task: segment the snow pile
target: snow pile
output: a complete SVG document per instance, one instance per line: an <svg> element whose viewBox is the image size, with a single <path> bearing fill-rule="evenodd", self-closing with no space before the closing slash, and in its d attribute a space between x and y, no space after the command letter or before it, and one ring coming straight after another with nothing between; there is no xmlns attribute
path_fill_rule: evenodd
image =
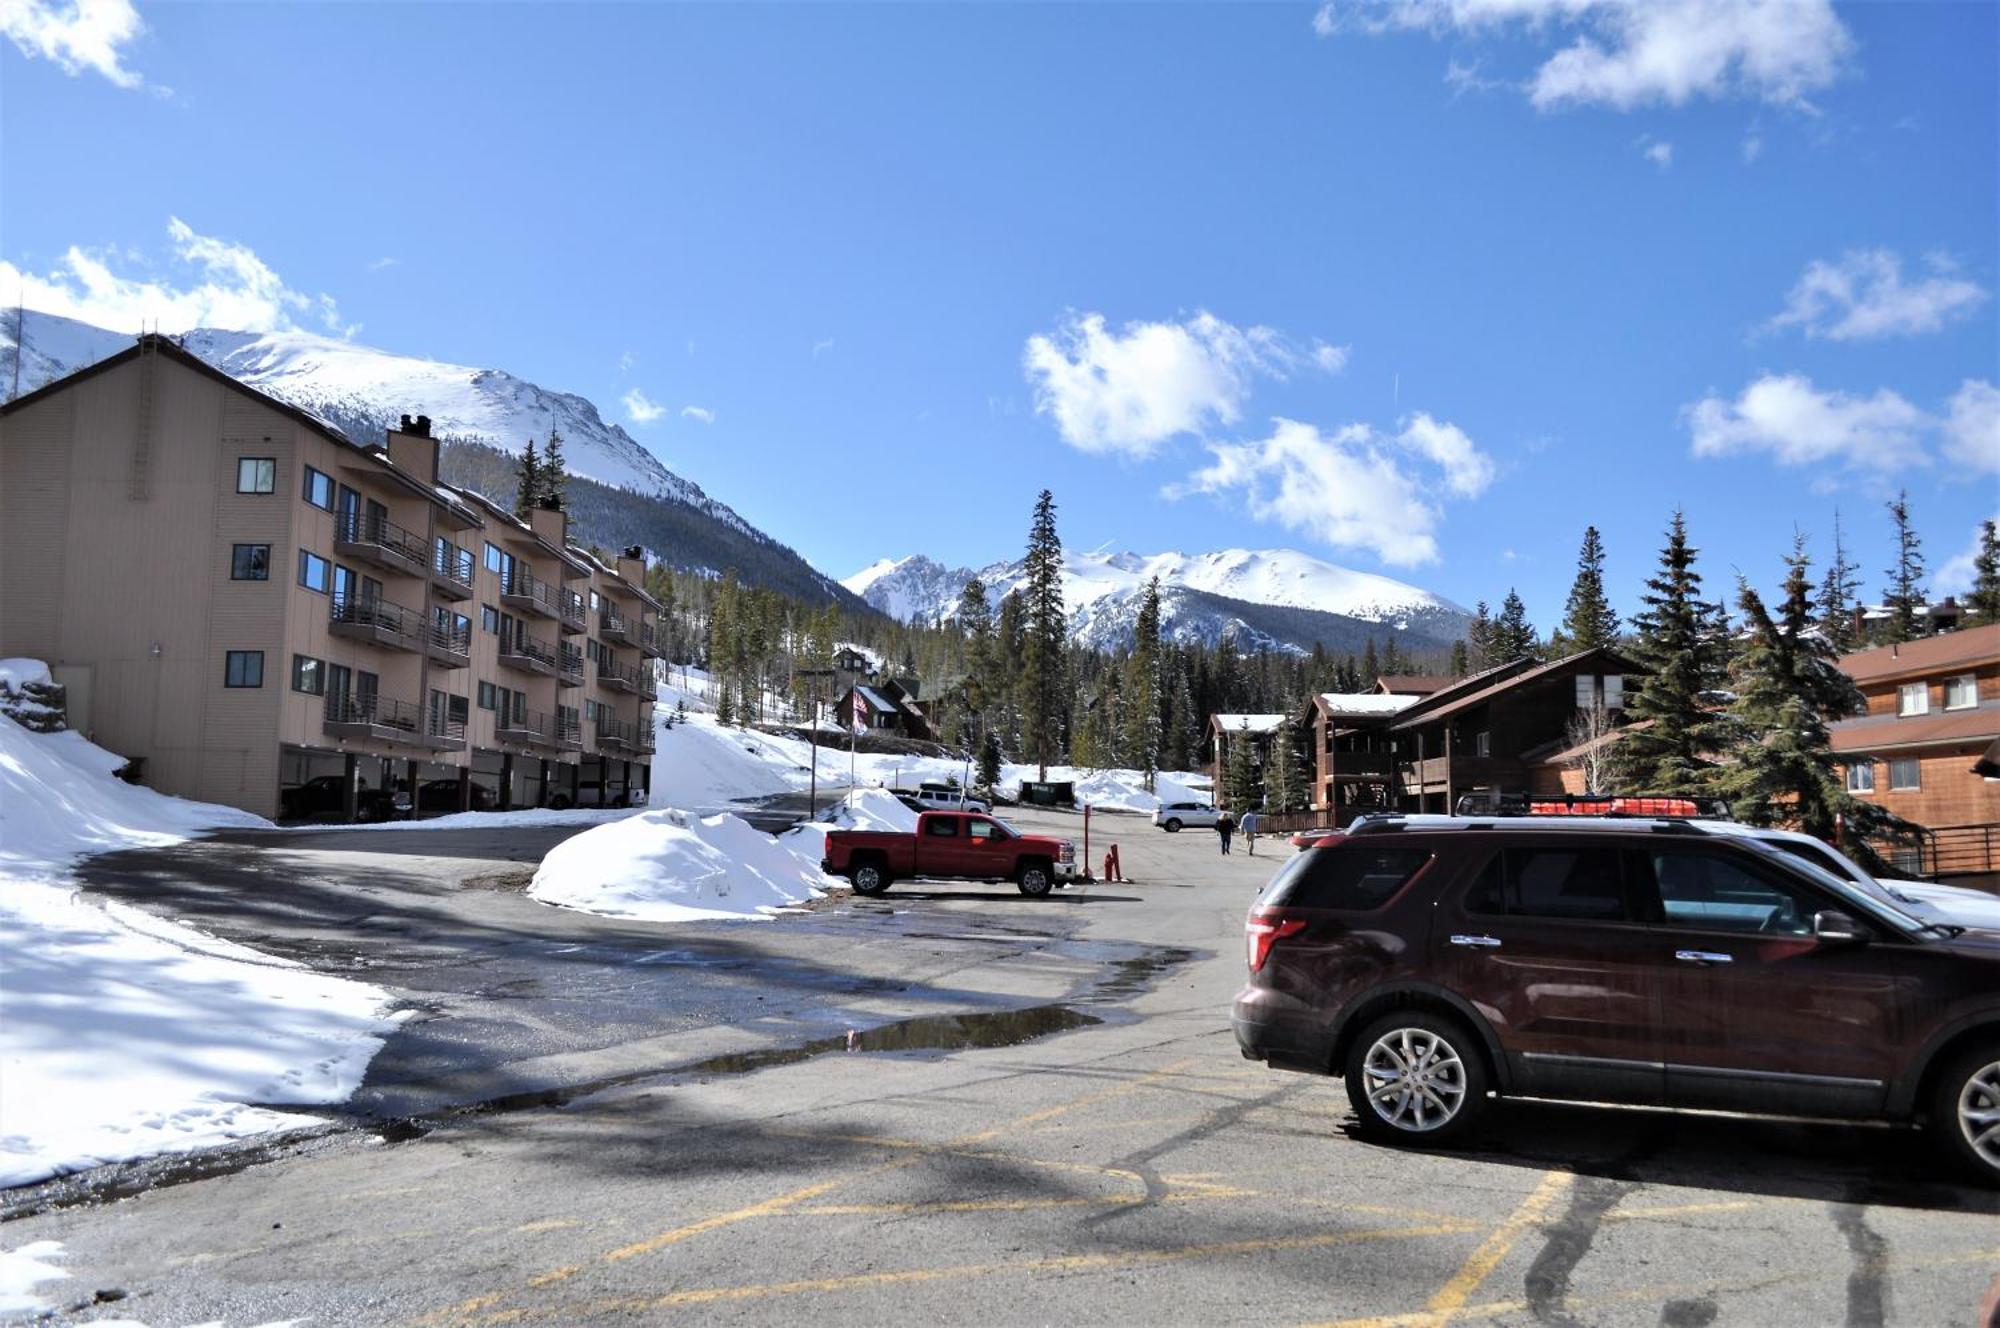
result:
<svg viewBox="0 0 2000 1328"><path fill-rule="evenodd" d="M329 824L312 826L313 833L338 832L373 833L467 829L490 830L518 828L589 827L637 814L632 808L573 808L564 809L546 808L528 808L504 812L495 811L451 813L418 820L393 821L369 824Z"/></svg>
<svg viewBox="0 0 2000 1328"><path fill-rule="evenodd" d="M30 1243L11 1250L0 1250L0 1314L17 1314L46 1309L48 1304L32 1292L39 1283L67 1279L71 1274L47 1261L62 1257L65 1248L61 1242L44 1240Z"/></svg>
<svg viewBox="0 0 2000 1328"><path fill-rule="evenodd" d="M542 861L528 892L543 903L609 916L671 922L761 918L816 897L836 882L819 871L816 858L810 861L733 815L721 814L704 818L672 809L644 813L596 827L555 847Z"/></svg>
<svg viewBox="0 0 2000 1328"><path fill-rule="evenodd" d="M816 864L824 859L826 835L831 829L914 833L919 815L885 789L854 789L840 801L823 811L816 819L794 827L779 836L779 842L809 863Z"/></svg>
<svg viewBox="0 0 2000 1328"><path fill-rule="evenodd" d="M0 712L36 732L59 731L65 724L62 689L55 685L46 665L38 660L22 658L0 659Z"/></svg>
<svg viewBox="0 0 2000 1328"><path fill-rule="evenodd" d="M73 732L35 734L0 716L0 1005L0 1188L103 1163L198 1148L250 1134L311 1124L311 1119L247 1105L341 1102L351 1095L394 1020L385 1016L389 994L373 986L322 976L124 906L86 902L67 880L66 866L84 854L132 846L174 843L207 828L269 824L235 809L179 800L111 778L122 761Z"/></svg>

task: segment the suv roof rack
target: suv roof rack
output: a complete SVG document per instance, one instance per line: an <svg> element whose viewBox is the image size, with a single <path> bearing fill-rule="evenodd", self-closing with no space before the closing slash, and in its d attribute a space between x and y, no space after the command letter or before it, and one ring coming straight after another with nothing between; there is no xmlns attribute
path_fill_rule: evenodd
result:
<svg viewBox="0 0 2000 1328"><path fill-rule="evenodd" d="M1546 794L1481 791L1460 796L1455 810L1457 815L1510 817L1537 816L1637 817L1683 820L1697 819L1720 820L1732 819L1724 799L1679 795L1641 794Z"/></svg>

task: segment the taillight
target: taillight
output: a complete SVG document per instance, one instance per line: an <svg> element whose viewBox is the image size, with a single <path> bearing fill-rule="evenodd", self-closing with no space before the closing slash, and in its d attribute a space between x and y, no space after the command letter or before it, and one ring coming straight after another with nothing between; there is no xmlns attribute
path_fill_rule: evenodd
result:
<svg viewBox="0 0 2000 1328"><path fill-rule="evenodd" d="M1277 941L1301 933L1308 923L1302 918L1287 916L1275 909L1261 908L1252 910L1246 921L1246 944L1248 967L1252 973L1260 971Z"/></svg>

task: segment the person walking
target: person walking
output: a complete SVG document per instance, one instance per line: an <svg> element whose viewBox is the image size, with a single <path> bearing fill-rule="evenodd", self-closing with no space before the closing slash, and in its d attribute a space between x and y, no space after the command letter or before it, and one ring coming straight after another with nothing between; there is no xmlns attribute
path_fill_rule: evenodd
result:
<svg viewBox="0 0 2000 1328"><path fill-rule="evenodd" d="M1260 817L1258 813L1253 810L1246 810L1240 822L1240 829L1244 837L1247 852L1249 856L1254 856L1256 838Z"/></svg>
<svg viewBox="0 0 2000 1328"><path fill-rule="evenodd" d="M1236 821L1232 813L1225 808L1218 815L1215 826L1220 842L1220 850L1223 855L1230 855L1232 837L1236 829Z"/></svg>

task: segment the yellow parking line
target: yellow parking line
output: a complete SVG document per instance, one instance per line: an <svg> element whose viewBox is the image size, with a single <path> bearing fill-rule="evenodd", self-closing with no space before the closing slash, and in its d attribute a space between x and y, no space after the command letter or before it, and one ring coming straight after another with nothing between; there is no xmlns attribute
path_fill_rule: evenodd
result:
<svg viewBox="0 0 2000 1328"><path fill-rule="evenodd" d="M1570 1172L1547 1172L1536 1187L1502 1223L1492 1231L1448 1282L1432 1296L1423 1314L1411 1321L1426 1328L1447 1323L1507 1255L1525 1232L1539 1223L1547 1210L1573 1186L1574 1177ZM1361 1328L1358 1323L1348 1328Z"/></svg>
<svg viewBox="0 0 2000 1328"><path fill-rule="evenodd" d="M1375 1241L1420 1238L1478 1230L1475 1223L1453 1221L1434 1225L1363 1230L1101 1254L1058 1256L997 1263L900 1270L775 1283L693 1289L650 1296L611 1298L561 1309L573 1319L599 1314L807 1294L839 1292L885 1286L1010 1274L1082 1271L1130 1267L1289 1250L1312 1249Z"/></svg>

